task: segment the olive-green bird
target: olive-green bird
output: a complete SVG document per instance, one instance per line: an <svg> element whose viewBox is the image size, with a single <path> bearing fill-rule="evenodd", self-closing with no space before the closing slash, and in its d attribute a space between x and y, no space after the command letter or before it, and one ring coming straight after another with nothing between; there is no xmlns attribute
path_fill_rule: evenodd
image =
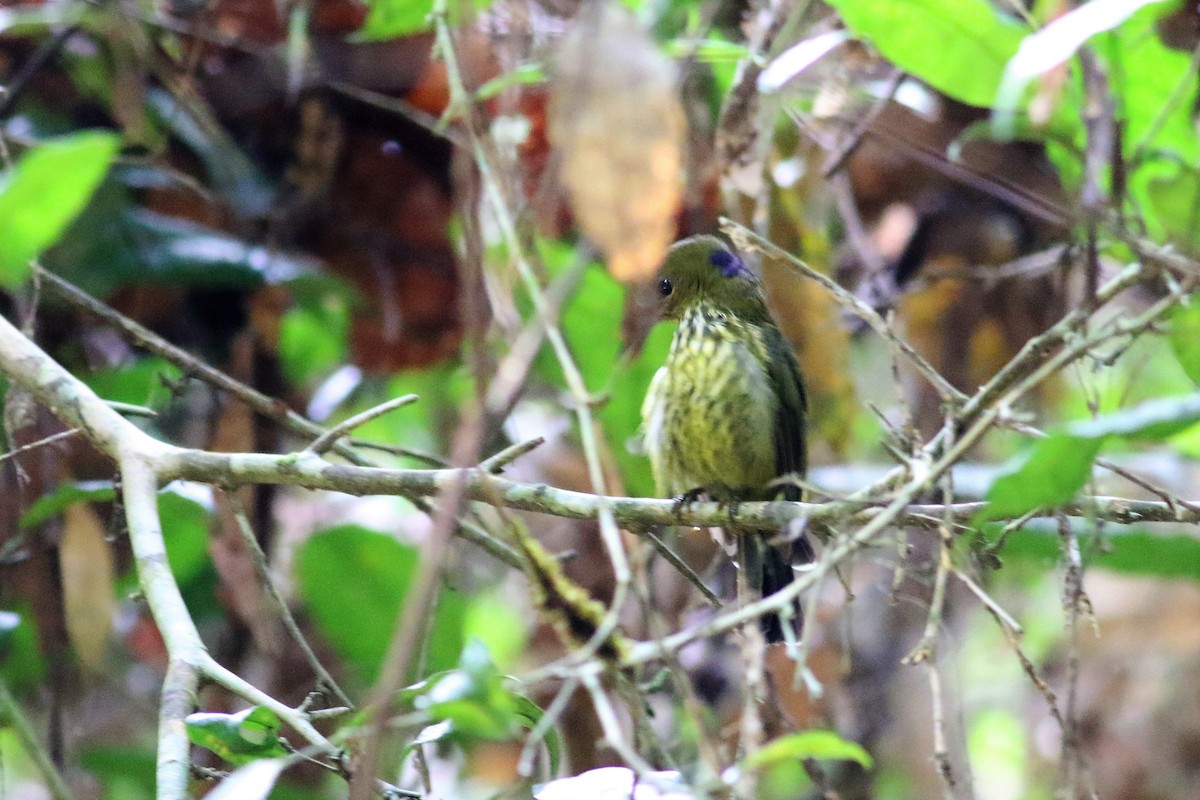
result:
<svg viewBox="0 0 1200 800"><path fill-rule="evenodd" d="M806 401L802 378L794 352L770 316L761 282L723 241L713 236L698 236L675 243L669 251L658 277L662 317L679 323L664 366L657 371L643 404L644 440L660 495L693 498L702 493L720 502L802 498L797 484L771 485L776 479L789 475L803 477L806 467L805 419ZM778 536L779 530L737 530L740 558L749 585L763 595L774 593L794 580L793 564L811 561L811 545L803 537L791 544L765 546L765 540ZM761 622L768 643L784 640L778 616L772 614ZM798 603L794 618L800 622Z"/></svg>

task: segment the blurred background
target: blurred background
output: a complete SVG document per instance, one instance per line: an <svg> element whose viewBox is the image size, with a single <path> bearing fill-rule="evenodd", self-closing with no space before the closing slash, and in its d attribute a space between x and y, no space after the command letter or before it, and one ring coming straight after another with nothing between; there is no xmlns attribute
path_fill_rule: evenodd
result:
<svg viewBox="0 0 1200 800"><path fill-rule="evenodd" d="M638 436L641 399L671 340L644 288L667 242L734 220L762 234L877 309L955 388L971 394L1032 339L1138 256L1131 241L1195 255L1200 142L1195 125L1200 17L1192 3L964 2L792 2L500 0L136 0L0 2L0 144L10 173L46 140L64 143L94 128L119 133L120 153L82 211L40 263L192 355L326 426L407 392L421 399L355 430L376 465L443 466L471 402L483 403L483 456L538 435L547 442L507 468L511 479L591 492L569 380L536 323L547 302L589 394L609 494L655 495ZM765 721L770 734L828 728L872 754L872 766L824 762L824 789L842 798L1180 798L1200 796L1200 547L1193 525L1082 526L1078 539L1086 603L1073 615L1060 528L1045 520L963 541L955 562L1023 627L1019 654L976 593L951 581L935 655L950 782L938 772L929 667L901 665L923 634L936 571L937 533L896 530L819 587L810 616L809 684L797 683L783 647L766 655L778 701ZM76 798L150 798L165 646L137 592L109 463L77 437L11 454L63 429L48 413L23 407L8 393L0 518L0 678ZM431 519L407 499L263 488L238 491L277 582L319 655L357 701L374 685ZM827 291L777 260L750 256L808 379L811 482L834 498L874 482L944 424L943 398ZM2 311L104 398L154 409L146 428L183 446L226 451L298 451L308 440L135 342L52 287L34 283L0 294ZM215 658L283 702L303 703L315 679L263 592L225 494L174 484L160 497L172 567ZM480 641L497 674L520 675L565 655L564 644L539 617L523 575L471 544L455 539L418 665L421 678L457 668ZM1039 429L1193 391L1200 319L1186 306L1168 324L1054 374L1016 413ZM657 766L689 773L705 746L733 747L743 700L743 656L733 636L697 643L678 654L700 708L641 675ZM461 725L454 735L428 738L423 761L396 752L391 777L435 797L529 797L517 767L523 740ZM1150 446L1116 441L1104 453L1143 481L1099 471L1089 492L1133 498L1195 497L1200 437L1188 431ZM697 592L630 532L625 541L650 597L625 609L623 630L642 640L704 619ZM524 514L522 521L596 600L611 601L614 575L595 523ZM1022 38L1091 5L1074 50L1023 85L1000 131L996 89ZM616 763L584 694L561 717L561 776ZM1008 428L992 432L955 470L956 499L978 499L1030 438ZM52 796L12 717L0 709L0 799ZM343 779L301 766L284 774L273 798L344 797ZM820 796L797 763L761 781L761 798ZM707 534L689 530L669 539L699 572L721 560ZM1166 280L1123 295L1118 313L1140 312L1170 288ZM201 710L232 713L240 704L209 686ZM551 680L520 689L543 710L560 687ZM1071 757L1047 697L1072 720ZM213 754L197 749L197 765L225 769Z"/></svg>

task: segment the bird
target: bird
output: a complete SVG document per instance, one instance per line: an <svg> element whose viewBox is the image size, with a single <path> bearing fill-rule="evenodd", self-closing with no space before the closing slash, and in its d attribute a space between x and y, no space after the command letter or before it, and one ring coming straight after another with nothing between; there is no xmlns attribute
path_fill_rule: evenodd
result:
<svg viewBox="0 0 1200 800"><path fill-rule="evenodd" d="M742 501L803 498L799 482L785 478L803 478L807 466L805 389L797 357L770 314L761 281L723 239L702 234L672 244L656 277L660 318L678 322L664 365L655 372L642 405L643 440L658 494L684 503L704 495L731 507ZM762 597L774 593L794 581L793 563L812 561L813 553L806 536L787 543L767 544L781 533L776 529L733 528L728 531L737 537L739 562L748 586ZM768 644L786 640L778 614L764 616L760 625ZM792 612L797 632L802 618L798 601Z"/></svg>

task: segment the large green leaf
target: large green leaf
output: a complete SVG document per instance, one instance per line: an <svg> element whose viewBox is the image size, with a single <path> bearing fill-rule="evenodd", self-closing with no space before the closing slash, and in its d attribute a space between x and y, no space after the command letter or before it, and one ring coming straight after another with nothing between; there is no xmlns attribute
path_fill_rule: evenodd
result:
<svg viewBox="0 0 1200 800"><path fill-rule="evenodd" d="M1134 527L1116 526L1098 538L1089 526L1088 530L1081 531L1083 559L1087 565L1117 572L1166 579L1184 579L1200 581L1200 539L1188 534L1161 533ZM1006 562L1018 559L1047 565L1056 562L1061 553L1056 524L1035 520L1007 536L1002 553ZM999 530L999 526L987 526L985 533L992 538Z"/></svg>
<svg viewBox="0 0 1200 800"><path fill-rule="evenodd" d="M1041 440L1023 457L1019 459L994 481L986 497L988 504L976 517L976 521L1016 517L1034 509L1059 505L1073 499L1091 475L1091 467L1103 440L1059 434Z"/></svg>
<svg viewBox="0 0 1200 800"><path fill-rule="evenodd" d="M88 131L44 142L21 157L10 172L0 177L0 287L13 288L23 283L29 275L32 260L53 244L81 211L108 170L119 149L119 137L106 131Z"/></svg>
<svg viewBox="0 0 1200 800"><path fill-rule="evenodd" d="M919 78L950 97L972 106L987 107L994 102L1005 66L1016 52L1029 28L998 11L996 5L985 0L828 0L855 34L868 40L893 64Z"/></svg>
<svg viewBox="0 0 1200 800"><path fill-rule="evenodd" d="M1091 476L1091 466L1105 440L1112 437L1130 441L1162 441L1200 422L1200 393L1180 397L1155 399L1115 413L1073 423L1043 439L995 480L987 495L988 504L976 517L977 523L993 519L1011 518L1039 508L1056 506L1071 501Z"/></svg>
<svg viewBox="0 0 1200 800"><path fill-rule="evenodd" d="M343 525L317 533L304 543L297 553L296 567L301 597L323 635L337 650L359 680L365 683L373 683L391 640L402 602L415 575L417 556L415 549L387 535L354 525ZM430 670L443 670L454 664L462 647L462 623L466 605L465 598L456 592L447 590L442 592L429 624L428 666Z"/></svg>

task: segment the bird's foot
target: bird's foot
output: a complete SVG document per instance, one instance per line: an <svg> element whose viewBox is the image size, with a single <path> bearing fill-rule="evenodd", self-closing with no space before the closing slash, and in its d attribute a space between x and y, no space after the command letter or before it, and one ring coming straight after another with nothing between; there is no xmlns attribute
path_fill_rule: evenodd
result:
<svg viewBox="0 0 1200 800"><path fill-rule="evenodd" d="M723 501L718 501L719 505L723 506L726 511L728 520L730 524L734 523L736 517L741 504L741 499L735 497L731 497Z"/></svg>
<svg viewBox="0 0 1200 800"><path fill-rule="evenodd" d="M685 507L699 500L706 492L705 487L694 487L679 495L674 498L673 507L673 513L677 520L680 518Z"/></svg>

